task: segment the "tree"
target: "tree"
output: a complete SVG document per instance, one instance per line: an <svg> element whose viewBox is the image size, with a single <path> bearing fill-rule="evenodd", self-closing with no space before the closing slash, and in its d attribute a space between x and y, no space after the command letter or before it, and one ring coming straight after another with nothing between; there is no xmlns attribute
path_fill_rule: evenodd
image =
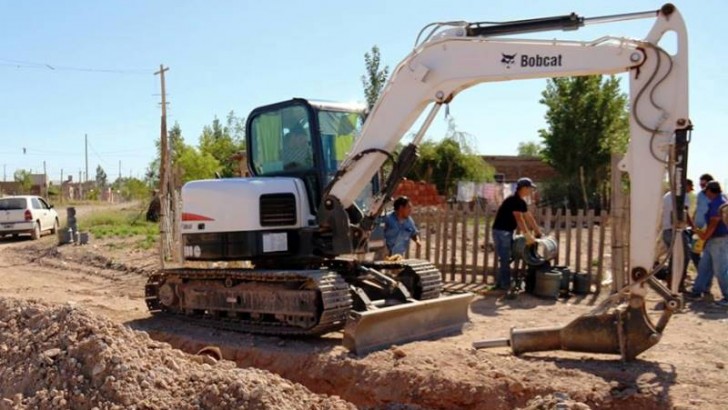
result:
<svg viewBox="0 0 728 410"><path fill-rule="evenodd" d="M180 188L184 183L191 180L213 178L217 172L223 177L232 177L238 165L230 159L232 155L244 149L245 139L245 118L237 117L234 112L230 111L224 124L215 116L211 124L204 127L199 139L199 149L186 143L179 124L175 123L168 133L168 142L170 162L170 169L175 175L173 182L176 188ZM157 148L157 157L150 163L145 174L145 179L150 187L156 187L159 182L160 145L158 140L155 144Z"/></svg>
<svg viewBox="0 0 728 410"><path fill-rule="evenodd" d="M541 103L547 106L546 118L548 127L539 131L543 144L542 154L545 160L556 169L560 176L559 180L548 185L543 196L550 200L560 202L565 200L572 209L588 206L596 206L604 201L609 179L611 152L625 152L629 138L627 100L626 95L620 90L618 77L610 76L603 80L601 76L585 76L581 77L557 78L548 80L546 88L542 93Z"/></svg>
<svg viewBox="0 0 728 410"><path fill-rule="evenodd" d="M364 89L364 93L368 108L371 109L377 101L382 90L388 78L389 72L388 65L380 69L381 61L379 46L374 45L371 50L371 52L366 52L364 56L365 64L365 74L361 78L362 84Z"/></svg>
<svg viewBox="0 0 728 410"><path fill-rule="evenodd" d="M457 181L469 181L480 182L493 180L494 169L478 155L473 151L471 143L472 135L464 131L460 131L452 117L448 117L448 131L444 139L438 142L426 141L421 144L419 148L420 156L407 177L414 180L422 180L436 185L439 192L449 195L454 194L457 187Z"/></svg>
<svg viewBox="0 0 728 410"><path fill-rule="evenodd" d="M219 172L222 177L230 177L234 176L238 165L230 159L236 153L245 149L245 137L244 118L237 117L232 110L228 115L224 125L216 116L210 125L205 126L199 140L199 154L208 154L217 161L220 166Z"/></svg>
<svg viewBox="0 0 728 410"><path fill-rule="evenodd" d="M177 163L181 170L180 185L193 180L214 178L216 173L220 172L223 167L218 160L209 153L202 152L194 147L188 147L181 153Z"/></svg>
<svg viewBox="0 0 728 410"><path fill-rule="evenodd" d="M107 175L101 165L98 165L96 169L96 175L95 179L96 185L99 188L103 188L107 187L108 179Z"/></svg>
<svg viewBox="0 0 728 410"><path fill-rule="evenodd" d="M186 146L179 124L176 122L169 131L168 129L168 147L172 169L174 169L174 165L181 152ZM156 149L156 155L145 172L145 180L150 187L157 187L159 184L159 175L161 151L161 142L157 139L154 141Z"/></svg>
<svg viewBox="0 0 728 410"><path fill-rule="evenodd" d="M517 148L519 156L524 156L539 157L543 148L538 142L529 141L527 142L520 142Z"/></svg>
<svg viewBox="0 0 728 410"><path fill-rule="evenodd" d="M29 194L32 186L32 180L30 172L26 170L22 169L17 169L14 174L14 181L18 183L20 187L21 194Z"/></svg>
<svg viewBox="0 0 728 410"><path fill-rule="evenodd" d="M112 189L120 195L123 199L128 201L133 200L148 200L150 193L150 189L145 182L136 178L130 177L128 178L118 178L112 185Z"/></svg>

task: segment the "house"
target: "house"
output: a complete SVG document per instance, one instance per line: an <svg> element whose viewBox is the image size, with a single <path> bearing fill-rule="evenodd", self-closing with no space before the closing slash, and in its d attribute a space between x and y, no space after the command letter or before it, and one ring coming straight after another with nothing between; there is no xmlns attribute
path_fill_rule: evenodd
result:
<svg viewBox="0 0 728 410"><path fill-rule="evenodd" d="M484 155L482 158L495 169L497 182L512 183L516 182L519 178L526 177L530 178L537 184L554 178L559 175L554 168L539 158L530 156Z"/></svg>
<svg viewBox="0 0 728 410"><path fill-rule="evenodd" d="M49 180L46 174L30 174L31 183L29 192L24 192L21 183L14 181L8 181L0 182L0 193L3 195L32 195L47 196L47 192Z"/></svg>

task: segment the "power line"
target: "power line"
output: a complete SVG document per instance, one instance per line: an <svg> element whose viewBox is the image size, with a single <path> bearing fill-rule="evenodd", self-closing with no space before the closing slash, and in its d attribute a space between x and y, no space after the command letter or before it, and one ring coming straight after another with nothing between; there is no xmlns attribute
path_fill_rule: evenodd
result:
<svg viewBox="0 0 728 410"><path fill-rule="evenodd" d="M85 67L67 66L48 63L35 62L11 59L4 58L0 58L0 66L6 66L21 69L40 69L52 71L66 71L87 72L113 74L124 74L147 75L154 71L151 69L115 69L99 68Z"/></svg>

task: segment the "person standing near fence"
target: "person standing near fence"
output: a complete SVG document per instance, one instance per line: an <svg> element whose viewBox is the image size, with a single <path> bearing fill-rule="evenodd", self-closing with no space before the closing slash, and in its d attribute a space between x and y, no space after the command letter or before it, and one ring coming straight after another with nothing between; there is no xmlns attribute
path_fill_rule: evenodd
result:
<svg viewBox="0 0 728 410"><path fill-rule="evenodd" d="M668 251L672 248L673 234L673 219L676 218L674 212L673 193L669 190L663 197L662 222L662 241ZM679 292L685 292L684 284L691 251L689 246L690 236L687 231L683 231L682 249L672 249L672 253L682 252L684 256L683 265L681 273L681 279L679 283ZM685 210L689 210L690 204L690 199L688 195L692 191L693 187L692 181L688 179L686 183L686 194L682 205ZM672 274L672 262L673 258L671 257L668 263L668 276Z"/></svg>
<svg viewBox="0 0 728 410"><path fill-rule="evenodd" d="M721 216L721 206L727 203L719 183L715 181L709 181L704 191L709 202L708 210L705 214L706 227L704 231L699 232L699 237L705 241L704 250L700 263L701 270L705 269L709 276L703 281L696 280L694 292L710 292L710 288L704 287L714 275L717 278L723 299L717 302L718 306L728 307L728 229Z"/></svg>
<svg viewBox="0 0 728 410"><path fill-rule="evenodd" d="M384 233L386 245L389 252L389 256L398 255L404 256L406 252L409 248L410 240L414 241L417 247L420 247L419 234L414 221L411 217L412 205L409 199L405 196L400 196L393 202L394 210L386 216L385 221Z"/></svg>
<svg viewBox="0 0 728 410"><path fill-rule="evenodd" d="M499 267L495 289L509 290L511 285L511 271L510 267L513 236L516 230L525 235L528 244L535 242L535 238L541 236L541 232L535 220L529 211L526 201L536 187L531 178L522 178L517 181L516 192L504 200L498 209L492 228L495 250L498 257Z"/></svg>

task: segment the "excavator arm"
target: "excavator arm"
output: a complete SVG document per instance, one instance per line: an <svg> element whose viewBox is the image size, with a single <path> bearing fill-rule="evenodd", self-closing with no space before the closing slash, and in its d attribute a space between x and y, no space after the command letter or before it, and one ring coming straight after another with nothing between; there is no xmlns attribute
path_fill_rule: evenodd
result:
<svg viewBox="0 0 728 410"><path fill-rule="evenodd" d="M356 251L365 244L372 226L399 182L416 158L417 147L441 106L450 102L461 92L480 83L526 79L605 74L628 73L630 94L630 143L620 169L629 174L631 190L629 284L609 301L617 304L627 302L619 314L604 306L593 321L583 317L579 332L592 332L609 324L618 326L618 330L603 332L611 341L599 344L601 351L621 353L624 358L631 358L656 342L671 313L681 305L676 293L677 279L669 290L654 279L655 242L658 230L657 210L661 207L662 185L667 170L676 199L673 204L683 204L687 151L686 136L691 127L688 112L688 49L685 23L674 5L667 4L657 11L587 19L574 15L544 19L526 20L493 25L461 22L441 23L427 37L397 66L367 120L349 156L325 191L318 215L319 227L330 239L332 255ZM604 37L591 41L532 40L495 38L490 36L558 29L575 29L585 24L615 21L636 18L655 18L654 26L643 40L614 37ZM367 214L363 216L354 203L355 199L395 149L396 145L429 106L429 111L411 143L401 153L379 195L374 198ZM644 313L644 299L648 284L669 301L659 324L654 327ZM550 337L552 347L579 350L555 336L557 331L551 329L545 333L528 333L534 337ZM676 54L670 54L659 45L667 32L673 32L677 41ZM682 249L682 210L678 209L673 249ZM515 351L531 351L539 343L521 344ZM629 336L629 331L639 342L628 342ZM679 260L672 267L682 267ZM676 258L685 257L678 252Z"/></svg>

